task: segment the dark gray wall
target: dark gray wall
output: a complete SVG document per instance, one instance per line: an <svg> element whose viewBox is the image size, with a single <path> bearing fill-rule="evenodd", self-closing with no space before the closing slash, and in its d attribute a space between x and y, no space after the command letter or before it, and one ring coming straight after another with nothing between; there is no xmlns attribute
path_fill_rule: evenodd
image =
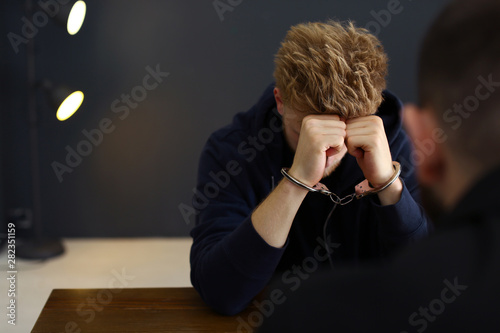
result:
<svg viewBox="0 0 500 333"><path fill-rule="evenodd" d="M185 236L193 225L193 217L186 222L178 208L181 203L189 205L195 181L199 153L209 134L230 121L235 113L248 109L272 80L273 56L288 28L298 22L334 19L351 19L377 33L390 57L389 87L405 101L415 100L415 59L420 39L426 27L446 1L377 0L307 1L231 0L233 6L221 16L216 11L213 0L201 1L118 0L110 1L87 0L87 19L80 34L71 37L51 21L36 32L37 79L47 78L84 90L86 98L81 109L74 117L63 123L56 121L42 93L38 97L39 110L43 113L40 130L40 152L42 183L43 222L47 233L60 236ZM22 35L23 1L6 0L1 3L2 37L2 104L3 183L5 210L31 206L27 131L26 78L26 45L20 44L17 54L6 36L10 32ZM156 87L152 87L154 80L146 81L149 90L142 89L148 70L158 68L165 73ZM88 156L67 160L68 150L81 150ZM58 178L53 167L56 162L70 169ZM139 101L126 104L122 96L133 93ZM94 134L94 144L85 135L86 131ZM107 133L97 134L104 122Z"/></svg>

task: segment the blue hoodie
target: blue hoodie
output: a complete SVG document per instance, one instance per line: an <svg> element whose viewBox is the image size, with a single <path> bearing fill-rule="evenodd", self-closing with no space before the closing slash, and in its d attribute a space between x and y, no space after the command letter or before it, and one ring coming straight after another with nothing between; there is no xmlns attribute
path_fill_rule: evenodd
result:
<svg viewBox="0 0 500 333"><path fill-rule="evenodd" d="M275 248L267 244L255 230L251 221L251 213L263 201L282 178L281 167L291 167L294 155L285 140L271 85L266 90L258 102L250 110L236 115L231 124L213 133L209 138L202 152L199 165L197 188L192 204L196 211L196 225L191 232L193 243L190 256L192 284L207 304L222 314L233 315L243 310L275 275L294 286L308 276L301 268L310 273L320 268L343 263L351 264L384 257L409 243L416 241L426 236L430 227L419 204L417 183L413 167L410 162L411 144L403 129L400 115L402 108L401 102L388 91L384 91L384 100L376 114L382 118L393 158L402 164L403 191L400 201L394 205L381 206L376 195L366 197L342 206L334 204L328 197L320 193L309 193L304 200L294 220L287 242L283 248ZM354 187L365 178L354 157L347 154L337 169L322 181L331 191L342 197L354 193Z"/></svg>

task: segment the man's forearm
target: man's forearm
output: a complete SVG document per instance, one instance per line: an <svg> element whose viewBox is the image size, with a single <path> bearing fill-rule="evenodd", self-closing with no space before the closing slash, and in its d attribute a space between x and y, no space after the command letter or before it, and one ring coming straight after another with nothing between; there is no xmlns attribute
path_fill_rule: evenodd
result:
<svg viewBox="0 0 500 333"><path fill-rule="evenodd" d="M402 181L398 178L396 181L387 188L377 194L379 198L380 202L382 206L394 205L395 204L400 200L403 188Z"/></svg>
<svg viewBox="0 0 500 333"><path fill-rule="evenodd" d="M256 208L251 217L254 228L265 241L270 245L277 248L283 247L286 242L293 221L298 210L308 191L293 184L284 178L269 196Z"/></svg>

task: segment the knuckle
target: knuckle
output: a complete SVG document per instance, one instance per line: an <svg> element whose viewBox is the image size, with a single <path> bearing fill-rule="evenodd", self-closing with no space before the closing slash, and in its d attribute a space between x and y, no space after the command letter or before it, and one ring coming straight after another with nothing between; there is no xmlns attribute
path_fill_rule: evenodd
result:
<svg viewBox="0 0 500 333"><path fill-rule="evenodd" d="M349 137L344 140L344 141L347 147L350 148L352 146L352 142L351 137L350 139Z"/></svg>
<svg viewBox="0 0 500 333"><path fill-rule="evenodd" d="M345 141L344 137L338 137L337 141L337 145L340 146L344 145L345 143L346 145L346 139Z"/></svg>
<svg viewBox="0 0 500 333"><path fill-rule="evenodd" d="M381 118L377 116L372 116L372 121L376 124L383 127L383 122Z"/></svg>
<svg viewBox="0 0 500 333"><path fill-rule="evenodd" d="M302 123L302 127L307 129L313 127L315 124L315 119L310 116L307 116L303 118Z"/></svg>

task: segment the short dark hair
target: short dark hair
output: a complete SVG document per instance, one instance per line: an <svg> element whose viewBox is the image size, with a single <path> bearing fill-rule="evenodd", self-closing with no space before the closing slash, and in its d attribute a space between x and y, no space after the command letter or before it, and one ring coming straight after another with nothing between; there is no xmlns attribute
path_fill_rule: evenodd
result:
<svg viewBox="0 0 500 333"><path fill-rule="evenodd" d="M499 164L500 157L500 101L500 0L457 0L451 2L438 17L427 33L422 46L419 60L418 79L419 101L422 107L429 107L435 111L448 138L448 147L458 157L477 164Z"/></svg>

